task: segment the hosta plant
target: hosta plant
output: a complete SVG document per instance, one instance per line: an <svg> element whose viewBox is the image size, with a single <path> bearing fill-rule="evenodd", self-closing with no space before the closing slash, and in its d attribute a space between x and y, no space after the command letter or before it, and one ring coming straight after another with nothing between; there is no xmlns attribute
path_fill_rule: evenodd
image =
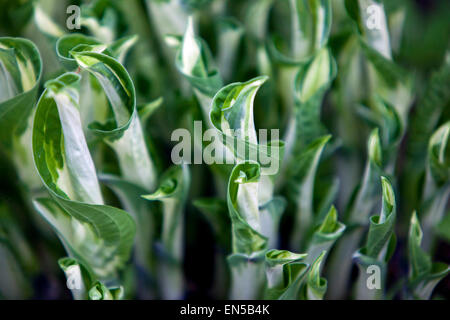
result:
<svg viewBox="0 0 450 320"><path fill-rule="evenodd" d="M19 2L0 1L0 299L187 299L191 298L308 300L339 299L449 299L450 210L450 59L448 36L448 1L434 1L424 16L424 1L342 0L128 0L58 1L54 0L27 0Z"/></svg>

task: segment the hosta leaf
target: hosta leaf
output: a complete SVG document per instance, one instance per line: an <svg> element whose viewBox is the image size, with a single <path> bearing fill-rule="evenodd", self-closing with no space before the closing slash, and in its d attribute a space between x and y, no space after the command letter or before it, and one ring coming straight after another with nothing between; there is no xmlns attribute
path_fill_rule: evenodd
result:
<svg viewBox="0 0 450 320"><path fill-rule="evenodd" d="M225 132L230 129L235 130L238 137L242 140L248 141L256 144L256 132L253 117L253 103L257 91L260 87L267 79L267 77L260 77L251 80L245 83L235 83L227 86L221 89L214 98L213 105L211 112L211 120L214 126L221 132Z"/></svg>
<svg viewBox="0 0 450 320"><path fill-rule="evenodd" d="M405 170L408 172L407 178L404 183L407 187L407 196L419 200L418 191L422 190L422 179L425 167L426 169L426 179L424 193L422 197L422 204L418 201L412 202L409 206L407 210L412 210L421 205L420 210L423 220L423 225L425 232L424 247L428 248L433 235L430 229L430 225L435 225L436 221L431 221L427 218L435 215L426 213L431 207L438 205L439 200L431 200L436 192L436 186L435 181L430 171L430 149L429 147L430 139L438 124L442 114L446 109L450 100L450 88L447 83L450 83L450 60L448 56L444 63L438 70L433 72L427 82L423 93L418 100L417 105L411 115L411 120L408 126L408 143L406 152L407 166ZM443 193L443 200L448 197L442 189L438 192ZM431 212L441 212L440 209L430 209ZM424 152L428 145L428 153Z"/></svg>
<svg viewBox="0 0 450 320"><path fill-rule="evenodd" d="M258 144L253 116L253 104L256 93L260 87L267 79L267 77L261 76L244 83L233 83L222 88L215 96L212 103L212 109L210 114L210 118L213 125L221 134L225 144L237 159L259 161L263 175L273 175L277 173L280 166L284 146L283 142L275 139L266 144Z"/></svg>
<svg viewBox="0 0 450 320"><path fill-rule="evenodd" d="M89 127L95 133L104 138L107 143L114 149L118 158L122 174L125 179L148 190L152 190L156 182L156 172L148 151L145 141L141 123L139 119L136 104L135 89L132 81L129 75L123 66L116 60L102 53L90 52L77 52L71 51L71 54L82 69L85 69L95 76L102 86L107 96L112 108L114 119L112 119L105 124L93 123Z"/></svg>
<svg viewBox="0 0 450 320"><path fill-rule="evenodd" d="M116 38L118 26L120 18L119 14L120 14L114 6L105 6L104 1L94 1L90 3L82 5L81 8L80 24L88 29L90 33L94 35L97 38L104 42L110 43Z"/></svg>
<svg viewBox="0 0 450 320"><path fill-rule="evenodd" d="M58 38L63 36L64 32L47 14L41 7L40 5L35 3L34 6L34 20L39 30L52 39L58 39Z"/></svg>
<svg viewBox="0 0 450 320"><path fill-rule="evenodd" d="M160 97L143 105L137 105L138 109L139 117L141 121L145 128L145 124L149 121L147 121L154 112L161 106L163 102L163 99L164 98Z"/></svg>
<svg viewBox="0 0 450 320"><path fill-rule="evenodd" d="M35 119L35 129L33 135L34 151L38 153L45 162L36 164L41 175L47 170L50 176L44 176L44 183L51 185L53 179L59 182L55 191L61 195L65 195L74 200L98 204L103 203L93 161L92 160L84 136L80 116L78 109L80 75L73 73L67 73L53 80L49 81L45 84L46 88L38 103L38 109ZM51 152L55 152L55 159L45 158L46 154L40 154L39 146L46 144L53 138L55 143L64 143L64 146L51 145ZM61 168L61 174L57 171Z"/></svg>
<svg viewBox="0 0 450 320"><path fill-rule="evenodd" d="M311 36L307 38L309 38L311 42L311 46L313 50L317 50L323 47L327 43L331 29L332 11L331 4L332 0L314 0L312 1L308 1L309 9L311 12ZM300 20L307 15L303 13L298 12L297 14L303 14L299 17L299 21Z"/></svg>
<svg viewBox="0 0 450 320"><path fill-rule="evenodd" d="M299 254L284 250L271 249L265 253L266 262L269 268L271 268L284 265L284 264L304 259L307 255L306 253L302 254ZM269 281L270 285L276 283L276 281Z"/></svg>
<svg viewBox="0 0 450 320"><path fill-rule="evenodd" d="M361 49L369 63L369 72L367 78L371 85L372 94L375 93L381 95L387 100L394 105L403 120L406 120L412 100L411 85L411 79L408 73L401 67L392 61L392 56L387 21L382 1L373 0L358 0L358 4L356 1L347 1L347 7L350 16L354 19L358 26L359 30L358 38Z"/></svg>
<svg viewBox="0 0 450 320"><path fill-rule="evenodd" d="M409 155L410 161L414 164L418 164L413 166L421 168L421 165L425 158L423 151L425 147L428 143L434 129L437 124L441 114L445 107L450 102L450 88L448 84L450 81L450 59L446 59L446 60L439 70L435 71L432 75L426 86L424 93L420 98L418 103L418 107L412 115L410 129Z"/></svg>
<svg viewBox="0 0 450 320"><path fill-rule="evenodd" d="M75 59L71 54L70 51L76 48L85 48L91 46L99 46L103 44L100 41L92 37L81 34L68 34L59 38L56 43L56 52L59 60L65 69L71 71L79 67Z"/></svg>
<svg viewBox="0 0 450 320"><path fill-rule="evenodd" d="M355 298L359 300L365 300L386 299L386 291L387 263L394 253L396 245L396 238L395 234L392 234L386 247L384 258L380 259L374 258L366 254L366 248L363 248L355 252L352 259L357 263L359 270L359 274L356 285L355 291Z"/></svg>
<svg viewBox="0 0 450 320"><path fill-rule="evenodd" d="M348 222L352 224L355 223L365 225L372 209L378 199L380 186L379 181L380 181L382 160L382 150L378 127L372 130L367 143L368 157L363 177L354 200L352 203L347 216Z"/></svg>
<svg viewBox="0 0 450 320"><path fill-rule="evenodd" d="M322 251L329 252L331 248L334 244L336 240L340 238L345 230L345 225L337 220L337 212L334 206L332 206L329 211L327 215L321 224L313 234L308 246L308 251L307 249L308 256L305 261L312 264L321 254L322 256ZM322 259L325 260L324 256Z"/></svg>
<svg viewBox="0 0 450 320"><path fill-rule="evenodd" d="M448 25L444 12L448 5L431 6L425 15L406 0L250 0L246 1L204 0L145 0L135 1L95 0L61 4L55 0L0 0L0 35L21 35L37 43L20 38L0 37L0 291L0 298L57 298L66 287L75 300L155 299L181 299L196 296L211 279L207 294L212 298L249 299L441 299L443 284L450 271L446 263L434 263L433 257L440 257L450 236L450 121L450 54L445 37ZM404 213L416 211L406 234ZM205 271L200 280L190 276L198 270ZM13 214L5 215L4 202Z"/></svg>
<svg viewBox="0 0 450 320"><path fill-rule="evenodd" d="M389 34L386 17L383 4L377 0L345 0L345 6L349 15L357 25L359 30L367 44L379 53L387 58L391 58L391 48L389 40Z"/></svg>
<svg viewBox="0 0 450 320"><path fill-rule="evenodd" d="M406 120L413 96L411 92L412 88L411 81L412 80L407 71L392 61L392 55L386 16L384 10L383 3L376 0L358 0L358 4L354 4L348 7L353 7L352 12L359 3L359 14L357 18L360 34L357 35L361 49L369 63L369 72L367 78L371 85L371 94L375 94L380 95L394 106L401 117L402 121ZM350 14L352 18L356 18L354 14Z"/></svg>
<svg viewBox="0 0 450 320"><path fill-rule="evenodd" d="M78 66L77 62L71 53L71 51L78 52L90 51L94 52L103 53L117 59L119 63L123 63L127 53L130 49L137 41L137 36L135 35L123 37L109 44L106 44L95 38L81 34L74 33L70 34L67 34L59 38L56 43L56 52L59 60L65 69L70 71L75 70Z"/></svg>
<svg viewBox="0 0 450 320"><path fill-rule="evenodd" d="M318 221L322 221L328 213L329 209L337 199L341 184L340 179L336 177L330 182L326 182L325 186L320 188L323 192L320 203L318 205L315 220Z"/></svg>
<svg viewBox="0 0 450 320"><path fill-rule="evenodd" d="M305 56L300 58L296 58L292 57L289 53L286 53L287 49L286 50L287 45L284 40L280 36L276 35L272 35L266 42L267 52L268 50L269 55L273 61L284 66L289 67L294 67L302 65L308 61L309 56ZM307 49L307 43L305 41L301 48Z"/></svg>
<svg viewBox="0 0 450 320"><path fill-rule="evenodd" d="M22 92L21 74L15 52L14 48L9 48L3 49L3 47L1 52L0 50L2 61L2 100L5 99L7 100L17 95L21 90Z"/></svg>
<svg viewBox="0 0 450 320"><path fill-rule="evenodd" d="M245 161L238 164L234 167L229 180L227 198L228 208L231 220L232 246L232 250L233 254L228 257L228 263L230 267L232 276L231 299L250 299L261 298L259 293L262 288L263 283L264 261L264 254L268 244L268 238L261 233L271 228L277 228L282 203L280 199L276 198L266 204L262 212L259 211L258 196L258 191L260 176L260 166L257 162L251 161ZM261 224L264 223L264 230ZM271 229L269 233L274 233Z"/></svg>
<svg viewBox="0 0 450 320"><path fill-rule="evenodd" d="M252 37L261 41L265 38L270 9L271 9L274 0L263 0L259 1L253 1L249 3L246 10L244 22L246 32Z"/></svg>
<svg viewBox="0 0 450 320"><path fill-rule="evenodd" d="M374 100L374 108L370 109L362 106L357 110L362 117L380 128L380 137L383 153L383 167L387 165L391 159L393 153L397 151L397 146L403 135L405 126L398 111L388 102L377 96Z"/></svg>
<svg viewBox="0 0 450 320"><path fill-rule="evenodd" d="M265 282L264 275L264 251L260 251L250 254L238 253L234 253L228 256L227 259L231 274L231 278L230 299L234 300L236 299L240 300L245 299L260 299L262 295L261 293Z"/></svg>
<svg viewBox="0 0 450 320"><path fill-rule="evenodd" d="M233 253L251 254L251 253L264 250L267 244L267 238L261 234L260 225L260 220L257 199L255 196L255 187L257 192L258 181L260 176L260 168L259 164L255 162L246 161L234 167L229 179L227 198L227 203L232 225L232 247Z"/></svg>
<svg viewBox="0 0 450 320"><path fill-rule="evenodd" d="M369 162L374 164L378 166L382 166L382 149L379 134L378 128L375 128L371 133L368 140L368 146L367 144L368 154L368 158Z"/></svg>
<svg viewBox="0 0 450 320"><path fill-rule="evenodd" d="M291 27L292 31L290 50L290 54L283 53L276 44L274 37L268 43L269 51L274 59L278 62L287 65L298 65L303 63L306 59L325 46L327 42L331 28L331 20L332 16L330 0L292 0L290 2L292 17Z"/></svg>
<svg viewBox="0 0 450 320"><path fill-rule="evenodd" d="M412 215L409 233L409 238L408 247L410 266L410 278L414 279L430 272L431 268L431 258L427 254L421 247L422 238L423 236L417 216L415 212Z"/></svg>
<svg viewBox="0 0 450 320"><path fill-rule="evenodd" d="M231 18L224 18L219 21L219 39L218 48L219 52L218 57L218 65L222 75L224 79L230 79L235 63L238 52L240 41L244 31L243 27L238 20Z"/></svg>
<svg viewBox="0 0 450 320"><path fill-rule="evenodd" d="M123 299L124 291L122 287L109 288L105 286L102 282L98 281L93 284L93 285L90 289L88 294L90 300L119 300Z"/></svg>
<svg viewBox="0 0 450 320"><path fill-rule="evenodd" d="M172 0L157 1L153 0L146 0L147 11L148 11L151 18L154 22L154 26L157 32L159 37L163 38L165 36L169 34L182 34L185 29L186 24L188 20L188 12L180 5L178 1Z"/></svg>
<svg viewBox="0 0 450 320"><path fill-rule="evenodd" d="M178 49L176 56L175 63L178 70L189 82L196 96L201 108L205 122L208 128L212 128L210 116L211 106L212 101L215 94L222 86L222 79L215 65L209 48L205 41L195 36L194 30L193 20L191 16L188 21L186 30ZM216 158L206 163L212 164L216 179L216 181L221 169L214 165L214 163L233 163L233 157L229 150L224 147L217 135L214 135L214 141L209 145L215 150ZM205 149L205 141L195 141L194 143L202 144ZM172 36L171 40L176 40Z"/></svg>
<svg viewBox="0 0 450 320"><path fill-rule="evenodd" d="M328 49L321 49L310 62L300 69L296 77L294 94L295 96L295 142L292 142L294 154L297 154L313 141L323 135L327 133L325 128L321 122L320 118L321 114L321 106L323 101L323 97L326 91L335 77L337 72L336 62Z"/></svg>
<svg viewBox="0 0 450 320"><path fill-rule="evenodd" d="M321 270L321 266L326 255L326 251L322 251L322 253L316 258L309 271L306 282L306 299L311 300L322 300L326 292L327 288L327 280L320 276Z"/></svg>
<svg viewBox="0 0 450 320"><path fill-rule="evenodd" d="M33 151L36 168L44 184L54 200L50 199L35 199L34 204L41 215L49 222L59 235L69 253L85 265L90 267L96 276L100 278L106 278L115 277L118 269L122 268L129 257L135 231L135 225L133 219L125 212L119 209L104 205L97 180L94 166L85 142L78 111L78 93L77 86L79 79L79 75L72 73L67 73L49 82L38 103L35 116L33 130Z"/></svg>
<svg viewBox="0 0 450 320"><path fill-rule="evenodd" d="M270 200L259 207L260 215L261 232L268 240L268 249L274 248L277 246L278 238L279 226L282 215L287 205L287 201L283 197L275 196Z"/></svg>
<svg viewBox="0 0 450 320"><path fill-rule="evenodd" d="M222 87L222 80L219 74L218 69L214 66L212 56L206 43L195 36L194 31L193 20L190 18L180 47L177 53L176 60L176 65L178 69L189 82L196 91L207 97L212 98L217 91ZM205 110L207 115L210 110Z"/></svg>
<svg viewBox="0 0 450 320"><path fill-rule="evenodd" d="M326 144L329 140L331 136L325 136L315 140L300 154L293 160L292 165L287 175L291 177L288 183L288 192L290 197L296 204L296 212L294 229L291 241L293 247L300 248L302 240L306 235L307 230L310 228L314 218L313 211L313 199L314 181L321 154Z"/></svg>
<svg viewBox="0 0 450 320"><path fill-rule="evenodd" d="M399 82L406 81L407 73L397 64L392 61L381 54L375 49L371 47L362 39L360 39L360 44L363 51L368 60L372 63L374 67L377 71L379 75L383 78L387 85L395 87Z"/></svg>
<svg viewBox="0 0 450 320"><path fill-rule="evenodd" d="M184 208L189 189L190 179L189 171L186 165L174 166L168 169L161 178L160 184L157 190L152 194L141 196L149 201L161 201L163 204L163 221L161 242L162 242L163 259L161 259L158 271L160 278L163 297L166 299L178 299L182 296L183 284L182 280L183 240L184 217L183 214Z"/></svg>
<svg viewBox="0 0 450 320"><path fill-rule="evenodd" d="M331 270L329 278L330 290L331 294L335 295L340 288L349 280L351 269L351 258L355 251L358 247L364 232L364 228L367 224L370 215L381 194L381 186L380 181L381 173L381 165L383 159L379 134L379 130L376 128L372 130L367 143L367 151L368 157L361 183L355 191L355 195L350 202L349 207L346 213L344 220L348 227L347 231L342 238L336 245L331 257Z"/></svg>
<svg viewBox="0 0 450 320"><path fill-rule="evenodd" d="M383 196L382 201L381 214L370 217L370 225L365 246L354 253L353 258L356 262L359 268L359 276L356 287L356 299L381 299L385 291L385 283L387 264L395 249L396 239L394 232L394 225L396 217L396 205L394 192L390 182L382 175L381 180ZM375 286L369 288L369 281Z"/></svg>
<svg viewBox="0 0 450 320"><path fill-rule="evenodd" d="M0 142L11 147L13 135L20 136L26 131L28 124L28 119L31 113L36 100L38 86L42 73L42 61L38 49L31 41L20 38L14 38L2 37L0 40Z"/></svg>
<svg viewBox="0 0 450 320"><path fill-rule="evenodd" d="M58 204L65 201L58 201L47 198L39 198L34 200L34 205L36 209L55 230L63 243L68 254L83 263L97 278L115 281L117 274L117 270L121 269L130 256L134 233L134 223L131 217L125 212L116 208L102 205L91 205L78 203L72 207L68 200L63 207Z"/></svg>
<svg viewBox="0 0 450 320"><path fill-rule="evenodd" d="M365 254L371 257L375 258L379 257L392 235L396 216L396 205L394 192L390 183L384 176L381 179L383 193L382 208L379 216L372 216L370 219L370 225L366 244L365 248L366 248Z"/></svg>
<svg viewBox="0 0 450 320"><path fill-rule="evenodd" d="M295 93L297 98L300 102L304 103L311 99L318 94L321 101L325 90L330 86L331 82L335 77L337 73L337 68L335 60L328 49L324 48L319 51L313 58L311 61L301 68L297 76L296 83L296 91Z"/></svg>
<svg viewBox="0 0 450 320"><path fill-rule="evenodd" d="M355 299L360 300L376 300L383 299L385 289L385 285L387 269L386 262L369 256L365 254L365 250L359 250L354 253L353 259L357 264L359 271L358 279L357 279L355 291Z"/></svg>
<svg viewBox="0 0 450 320"><path fill-rule="evenodd" d="M301 284L305 278L309 265L303 262L303 258L307 256L306 254L297 254L284 250L270 250L265 254L266 264L266 274L268 282L267 292L266 290L265 298L269 299L290 300L295 300L299 298Z"/></svg>
<svg viewBox="0 0 450 320"><path fill-rule="evenodd" d="M450 142L449 144L450 136L450 121L442 125L432 136L429 143L428 150L428 164L430 172L437 186L441 186L446 183L450 181Z"/></svg>
<svg viewBox="0 0 450 320"><path fill-rule="evenodd" d="M280 250L272 249L267 251L265 255L265 259L267 267L266 270L266 274L268 282L268 287L271 288L281 285L283 285L283 265L293 262L297 262L304 259L308 254L298 254L285 250Z"/></svg>
<svg viewBox="0 0 450 320"><path fill-rule="evenodd" d="M151 201L160 201L164 204L163 243L169 252L173 252L176 256L180 256L181 252L179 247L181 243L181 235L183 216L183 207L188 193L190 180L188 167L184 165L182 166L174 166L167 170L161 178L159 187L154 193L141 196L144 198Z"/></svg>
<svg viewBox="0 0 450 320"><path fill-rule="evenodd" d="M422 278L421 281L417 281L415 287L413 291L413 297L420 299L429 299L432 294L434 289L440 281L446 277L450 272L450 268L447 264L443 263L433 263L430 273L425 277Z"/></svg>
<svg viewBox="0 0 450 320"><path fill-rule="evenodd" d="M447 264L441 263L432 263L430 255L425 252L421 247L422 239L423 234L416 214L414 211L411 219L408 242L409 274L409 281L412 292L414 298L423 299L429 299L435 287L439 282L443 278L450 273L450 268Z"/></svg>
<svg viewBox="0 0 450 320"><path fill-rule="evenodd" d="M445 212L450 192L450 146L448 142L450 135L450 122L447 122L437 129L430 139L428 147L428 159L423 190L422 203L420 208L425 236L422 244L427 251L430 247L434 237L436 227L440 222Z"/></svg>
<svg viewBox="0 0 450 320"><path fill-rule="evenodd" d="M145 270L150 271L151 266L150 265L152 257L152 239L155 233L154 212L151 212L148 202L141 198L141 194L145 194L146 190L117 176L109 174L99 174L99 180L106 185L116 194L125 210L133 217L136 222L135 252L134 254L137 266L145 268Z"/></svg>
<svg viewBox="0 0 450 320"><path fill-rule="evenodd" d="M130 35L132 36L127 36L119 39L110 44L108 47L111 50L112 56L116 58L119 62L119 63L123 64L125 60L125 58L129 50L136 44L138 40L138 36L136 35Z"/></svg>
<svg viewBox="0 0 450 320"><path fill-rule="evenodd" d="M73 258L66 257L58 260L58 264L65 274L67 279L66 283L67 287L71 290L74 300L83 300L87 298L87 289L85 288L90 288L92 282L91 275L87 269L83 265Z"/></svg>
<svg viewBox="0 0 450 320"><path fill-rule="evenodd" d="M251 142L255 144L257 143L256 133L253 116L253 102L258 89L269 78L265 77L260 77L251 80L245 83L237 83L229 85L221 89L219 93L215 97L213 104L213 108L211 112L211 119L216 128L222 132L226 132L226 130L231 129L235 130L238 137L243 140Z"/></svg>

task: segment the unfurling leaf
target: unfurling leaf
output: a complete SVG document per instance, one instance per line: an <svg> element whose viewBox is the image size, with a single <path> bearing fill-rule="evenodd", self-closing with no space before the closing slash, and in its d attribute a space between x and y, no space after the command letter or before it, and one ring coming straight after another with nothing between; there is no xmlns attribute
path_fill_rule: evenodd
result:
<svg viewBox="0 0 450 320"><path fill-rule="evenodd" d="M33 129L33 149L35 164L41 179L52 197L35 199L34 204L37 210L55 230L63 243L69 255L78 260L84 265L99 279L117 279L117 272L122 268L129 258L135 232L135 223L129 214L122 210L104 205L97 178L94 165L85 141L81 125L78 109L78 89L79 75L72 73L66 73L54 80L48 82L37 106Z"/></svg>
<svg viewBox="0 0 450 320"><path fill-rule="evenodd" d="M408 242L409 256L408 254L410 268L409 273L409 284L414 298L421 299L429 299L435 287L446 275L450 273L450 268L447 264L441 263L432 263L431 258L421 247L422 237L423 235L416 213L414 212L411 219Z"/></svg>

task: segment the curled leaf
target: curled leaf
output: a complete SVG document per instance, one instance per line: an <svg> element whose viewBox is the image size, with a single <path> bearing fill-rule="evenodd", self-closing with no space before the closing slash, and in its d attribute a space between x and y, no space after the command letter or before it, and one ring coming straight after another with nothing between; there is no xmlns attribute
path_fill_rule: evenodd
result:
<svg viewBox="0 0 450 320"><path fill-rule="evenodd" d="M408 256L410 268L409 273L409 281L413 296L419 299L429 299L435 287L439 282L443 278L450 273L450 268L447 264L441 263L432 263L431 258L421 247L423 234L415 211L411 218L408 243L409 254Z"/></svg>
<svg viewBox="0 0 450 320"><path fill-rule="evenodd" d="M71 290L74 300L82 300L87 298L86 288L89 288L92 282L91 275L87 269L78 261L73 258L66 257L58 260L59 267L64 271L67 280L66 283L67 287Z"/></svg>
<svg viewBox="0 0 450 320"><path fill-rule="evenodd" d="M306 298L309 300L322 300L326 292L327 288L327 280L320 276L322 263L326 255L326 251L322 251L322 252L316 259L309 270L308 275L306 282Z"/></svg>
<svg viewBox="0 0 450 320"><path fill-rule="evenodd" d="M89 291L89 299L92 300L119 300L123 299L124 292L122 287L118 287L110 288L106 287L102 282L98 281L97 282L93 284Z"/></svg>
<svg viewBox="0 0 450 320"><path fill-rule="evenodd" d="M370 224L365 251L368 256L375 258L379 257L391 237L394 227L396 215L396 208L394 192L390 183L385 177L381 178L383 194L382 207L381 214L370 218Z"/></svg>
<svg viewBox="0 0 450 320"><path fill-rule="evenodd" d="M114 118L109 120L106 124L92 123L89 127L94 133L104 138L107 143L114 149L118 158L123 177L129 181L151 191L156 184L156 172L145 141L142 127L136 106L136 102L135 89L132 81L128 73L122 65L116 60L104 54L95 52L77 52L71 51L71 54L81 68L85 69L95 76L100 83L111 105Z"/></svg>
<svg viewBox="0 0 450 320"><path fill-rule="evenodd" d="M86 266L99 278L107 279L116 277L118 270L122 268L130 256L135 230L135 225L133 220L126 212L116 208L104 205L97 179L95 169L84 138L77 106L78 102L78 87L79 75L72 73L67 73L49 82L38 103L33 126L33 151L35 164L39 174L52 199L35 199L34 204L39 213L50 223L60 237L70 255L77 259Z"/></svg>
<svg viewBox="0 0 450 320"><path fill-rule="evenodd" d="M262 174L267 175L273 175L277 173L280 167L284 145L282 141L275 139L266 144L258 144L253 115L253 104L256 93L262 84L268 79L266 76L261 76L244 83L233 83L222 88L214 97L210 114L210 118L213 125L220 133L224 141L224 145L233 153L236 159L257 161L261 165Z"/></svg>
<svg viewBox="0 0 450 320"><path fill-rule="evenodd" d="M447 122L440 127L436 131L432 136L429 143L428 150L428 161L429 169L434 180L437 186L441 186L450 180L450 142L449 144L450 136L450 122Z"/></svg>
<svg viewBox="0 0 450 320"><path fill-rule="evenodd" d="M246 184L252 184L257 186L257 182L259 178L260 170L259 163L246 161L234 167L229 180L227 198L227 203L232 225L232 248L234 253L250 254L265 249L267 242L267 238L262 235L259 230L259 212L256 202L256 209L255 204L252 200L258 200L252 194L245 197L238 197L239 190L245 189Z"/></svg>
<svg viewBox="0 0 450 320"><path fill-rule="evenodd" d="M324 48L319 51L305 66L301 67L295 78L294 96L295 108L295 122L294 131L291 135L296 140L288 141L289 147L293 154L299 154L311 143L316 139L328 133L321 121L321 109L324 95L327 90L336 76L337 72L336 62L328 49Z"/></svg>
<svg viewBox="0 0 450 320"><path fill-rule="evenodd" d="M334 206L332 206L329 211L327 215L321 224L313 234L307 250L308 256L306 260L308 263L312 263L321 255L326 255L322 252L329 252L331 248L337 240L341 237L345 230L345 225L337 220L337 212ZM322 258L324 261L325 259L323 256Z"/></svg>
<svg viewBox="0 0 450 320"><path fill-rule="evenodd" d="M306 0L290 0L291 22L291 34L290 53L283 53L280 44L276 37L272 37L268 43L269 52L276 61L282 64L290 66L300 65L306 61L318 51L325 46L328 40L331 28L331 23L332 13L330 0L314 0L310 1Z"/></svg>
<svg viewBox="0 0 450 320"><path fill-rule="evenodd" d="M179 50L176 57L176 65L178 69L194 88L207 97L213 97L215 93L219 90L222 85L222 81L217 68L214 66L212 57L208 47L204 41L196 37L195 38L193 22L192 18L190 18Z"/></svg>
<svg viewBox="0 0 450 320"><path fill-rule="evenodd" d="M36 98L38 87L42 74L42 61L38 49L31 41L20 38L1 37L0 40L0 139L1 143L11 146L13 135L21 136L27 128L28 124L28 119L31 114Z"/></svg>
<svg viewBox="0 0 450 320"><path fill-rule="evenodd" d="M356 262L360 270L358 280L356 286L356 299L382 299L385 292L385 286L387 263L391 257L395 249L396 241L394 230L394 225L396 217L396 207L394 191L388 179L382 176L381 179L383 198L382 196L382 206L380 215L370 216L370 225L365 246L354 253L353 258Z"/></svg>
<svg viewBox="0 0 450 320"><path fill-rule="evenodd" d="M265 297L268 299L291 300L295 300L299 298L301 285L306 276L309 265L303 262L303 258L307 256L306 254L297 254L284 250L269 250L266 254L266 274L268 281L268 286Z"/></svg>

